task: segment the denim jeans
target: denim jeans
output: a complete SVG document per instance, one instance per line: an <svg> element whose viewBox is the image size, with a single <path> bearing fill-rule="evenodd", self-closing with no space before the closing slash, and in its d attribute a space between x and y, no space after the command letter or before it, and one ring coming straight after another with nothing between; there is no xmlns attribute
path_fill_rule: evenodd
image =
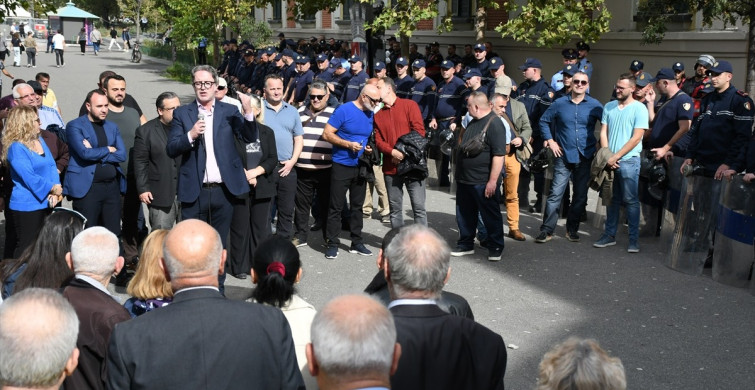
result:
<svg viewBox="0 0 755 390"><path fill-rule="evenodd" d="M500 184L496 188L494 195L487 199L484 194L485 184L474 185L458 183L456 197L456 217L459 230L459 238L457 242L457 247L466 250L474 248L474 241L479 213L487 232L488 249L504 249L503 228L503 219L500 210L500 201L501 197Z"/></svg>
<svg viewBox="0 0 755 390"><path fill-rule="evenodd" d="M638 243L639 231L640 207L638 192L639 182L640 160L639 156L619 161L619 168L614 171L614 176L612 198L611 203L607 209L607 217L605 225L605 234L615 238L619 221L620 209L623 203L625 207L629 226L629 243Z"/></svg>
<svg viewBox="0 0 755 390"><path fill-rule="evenodd" d="M554 177L551 184L551 188L546 202L546 206L542 224L540 230L552 235L557 223L564 194L571 176L574 184L573 188L574 192L566 223L566 228L568 232L576 233L579 227L580 219L586 205L592 158L586 158L580 155L580 161L576 163L568 163L563 156L554 159Z"/></svg>
<svg viewBox="0 0 755 390"><path fill-rule="evenodd" d="M425 207L426 197L426 189L424 180L406 180L402 177L398 175L385 175L385 183L388 193L391 225L393 229L404 226L403 207L403 187L406 186L412 208L414 220L415 223L427 226L427 216Z"/></svg>

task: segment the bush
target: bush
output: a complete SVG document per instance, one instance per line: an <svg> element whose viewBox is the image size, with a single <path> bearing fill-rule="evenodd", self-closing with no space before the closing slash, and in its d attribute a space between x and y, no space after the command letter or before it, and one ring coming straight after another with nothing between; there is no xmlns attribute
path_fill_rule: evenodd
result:
<svg viewBox="0 0 755 390"><path fill-rule="evenodd" d="M165 70L168 78L182 82L187 83L191 83L191 70L188 65L176 62Z"/></svg>

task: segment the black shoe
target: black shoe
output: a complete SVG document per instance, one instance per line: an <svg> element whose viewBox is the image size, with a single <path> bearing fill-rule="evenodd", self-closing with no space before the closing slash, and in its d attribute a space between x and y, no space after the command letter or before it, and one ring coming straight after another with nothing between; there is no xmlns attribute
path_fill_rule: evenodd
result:
<svg viewBox="0 0 755 390"><path fill-rule="evenodd" d="M311 231L317 231L322 230L323 226L323 223L320 221L315 221L315 222L310 228Z"/></svg>
<svg viewBox="0 0 755 390"><path fill-rule="evenodd" d="M566 238L571 242L579 242L580 240L580 236L576 233L567 231L566 234Z"/></svg>
<svg viewBox="0 0 755 390"><path fill-rule="evenodd" d="M535 238L535 242L538 243L544 243L549 241L552 239L552 235L544 231L541 231L537 237Z"/></svg>
<svg viewBox="0 0 755 390"><path fill-rule="evenodd" d="M234 277L242 280L247 279L248 275L249 274L243 273L239 273L237 274L233 274Z"/></svg>

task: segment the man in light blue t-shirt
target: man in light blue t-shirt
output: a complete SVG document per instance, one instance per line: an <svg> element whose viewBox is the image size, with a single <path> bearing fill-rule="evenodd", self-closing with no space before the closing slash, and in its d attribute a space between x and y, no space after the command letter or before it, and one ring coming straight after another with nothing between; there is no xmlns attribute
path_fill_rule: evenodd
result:
<svg viewBox="0 0 755 390"><path fill-rule="evenodd" d="M620 209L623 203L626 209L629 226L629 243L627 251L632 254L640 251L638 242L640 210L638 191L640 162L641 143L645 130L649 128L648 112L645 106L633 98L632 94L636 85L635 77L628 73L620 76L615 86L617 100L609 102L604 109L601 122L600 141L601 147L608 147L614 155L608 159L607 167L615 171L612 200L607 210L607 216L604 233L593 246L599 248L615 245L615 241Z"/></svg>
<svg viewBox="0 0 755 390"><path fill-rule="evenodd" d="M333 144L332 153L331 190L326 227L326 242L327 246L325 257L331 259L336 258L338 254L339 235L341 228L340 217L348 190L351 212L349 222L352 243L349 252L369 256L373 253L364 246L361 233L363 224L361 209L366 195L366 182L359 174L358 160L362 153L373 153L372 149L366 145L373 130L373 112L381 101L381 95L376 85L365 85L356 100L345 103L337 108L331 116L323 132L323 139Z"/></svg>

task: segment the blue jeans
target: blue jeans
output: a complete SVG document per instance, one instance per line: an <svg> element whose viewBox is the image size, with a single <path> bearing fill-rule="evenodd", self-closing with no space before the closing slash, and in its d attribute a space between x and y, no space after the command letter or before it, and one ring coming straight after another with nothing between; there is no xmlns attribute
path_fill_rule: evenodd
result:
<svg viewBox="0 0 755 390"><path fill-rule="evenodd" d="M474 248L474 241L479 212L487 232L488 249L504 249L503 230L503 220L500 209L501 192L499 183L493 196L489 198L484 197L485 184L474 185L458 183L456 197L456 217L459 230L459 239L457 243L457 247L467 250Z"/></svg>
<svg viewBox="0 0 755 390"><path fill-rule="evenodd" d="M403 209L403 187L405 186L409 195L410 201L412 207L414 222L420 224L427 226L427 216L425 207L426 191L424 180L407 180L398 175L384 175L389 200L390 216L392 229L404 226Z"/></svg>
<svg viewBox="0 0 755 390"><path fill-rule="evenodd" d="M614 172L612 199L611 203L607 209L607 217L605 225L605 234L615 238L619 219L620 209L622 204L625 206L629 225L629 241L636 244L638 242L639 232L640 206L638 192L639 182L640 160L639 156L619 161L620 166Z"/></svg>
<svg viewBox="0 0 755 390"><path fill-rule="evenodd" d="M554 159L554 177L551 184L551 189L547 199L543 222L539 230L549 234L553 234L560 212L560 208L564 194L571 176L573 183L573 196L566 223L566 228L568 232L575 233L579 230L580 217L586 207L588 187L590 178L590 170L592 162L592 158L586 158L580 155L580 161L576 163L568 163L563 156Z"/></svg>

